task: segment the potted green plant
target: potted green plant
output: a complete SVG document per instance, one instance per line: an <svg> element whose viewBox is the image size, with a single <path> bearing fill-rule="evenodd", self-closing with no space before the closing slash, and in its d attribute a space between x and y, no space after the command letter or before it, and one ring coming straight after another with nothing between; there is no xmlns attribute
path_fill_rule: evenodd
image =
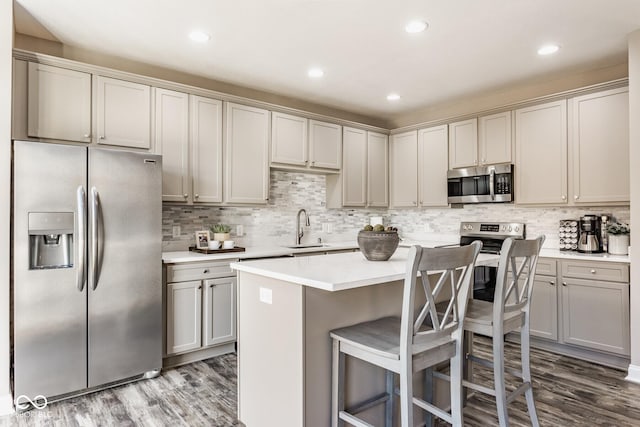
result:
<svg viewBox="0 0 640 427"><path fill-rule="evenodd" d="M230 240L230 234L231 228L229 225L223 224L216 224L210 227L211 230L214 234L214 240L222 242L223 241Z"/></svg>
<svg viewBox="0 0 640 427"><path fill-rule="evenodd" d="M621 255L627 255L630 239L630 229L628 225L623 223L613 222L607 226L608 240L608 251L610 254Z"/></svg>

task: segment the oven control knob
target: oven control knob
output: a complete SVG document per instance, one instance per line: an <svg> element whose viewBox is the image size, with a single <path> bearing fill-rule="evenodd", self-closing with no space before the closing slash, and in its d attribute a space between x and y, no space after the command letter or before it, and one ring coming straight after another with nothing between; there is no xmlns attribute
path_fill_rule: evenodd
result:
<svg viewBox="0 0 640 427"><path fill-rule="evenodd" d="M519 226L516 226L515 229L516 232L519 232Z"/></svg>
<svg viewBox="0 0 640 427"><path fill-rule="evenodd" d="M512 227L510 225L508 228L509 233L510 232L512 231Z"/></svg>

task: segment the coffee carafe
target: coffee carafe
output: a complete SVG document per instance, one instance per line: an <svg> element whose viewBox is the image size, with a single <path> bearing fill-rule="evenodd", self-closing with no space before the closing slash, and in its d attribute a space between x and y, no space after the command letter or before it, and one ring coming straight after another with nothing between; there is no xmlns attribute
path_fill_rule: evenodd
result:
<svg viewBox="0 0 640 427"><path fill-rule="evenodd" d="M579 225L580 235L577 247L578 252L589 253L598 253L602 252L601 229L601 217L594 215L585 215L580 218Z"/></svg>

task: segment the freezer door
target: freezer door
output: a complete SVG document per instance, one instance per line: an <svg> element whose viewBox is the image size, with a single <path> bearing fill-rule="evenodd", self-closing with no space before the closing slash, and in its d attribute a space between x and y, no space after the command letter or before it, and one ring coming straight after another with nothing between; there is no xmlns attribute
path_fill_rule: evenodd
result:
<svg viewBox="0 0 640 427"><path fill-rule="evenodd" d="M13 238L14 352L14 395L18 404L40 395L51 397L84 389L87 385L87 370L86 290L82 259L85 255L81 226L85 219L82 204L86 184L87 148L44 143L14 141L13 202Z"/></svg>
<svg viewBox="0 0 640 427"><path fill-rule="evenodd" d="M89 148L89 213L88 348L88 382L90 387L131 377L161 368L162 362L161 213L161 157L156 155L93 148Z"/></svg>

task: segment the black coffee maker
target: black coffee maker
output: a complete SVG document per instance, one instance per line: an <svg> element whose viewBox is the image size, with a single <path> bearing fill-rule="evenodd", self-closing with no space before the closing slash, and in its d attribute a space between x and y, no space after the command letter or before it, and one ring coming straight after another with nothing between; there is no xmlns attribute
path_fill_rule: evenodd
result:
<svg viewBox="0 0 640 427"><path fill-rule="evenodd" d="M602 226L601 217L596 215L585 215L580 218L579 225L580 236L579 236L577 248L578 252L587 253L603 253L601 235L601 228Z"/></svg>

